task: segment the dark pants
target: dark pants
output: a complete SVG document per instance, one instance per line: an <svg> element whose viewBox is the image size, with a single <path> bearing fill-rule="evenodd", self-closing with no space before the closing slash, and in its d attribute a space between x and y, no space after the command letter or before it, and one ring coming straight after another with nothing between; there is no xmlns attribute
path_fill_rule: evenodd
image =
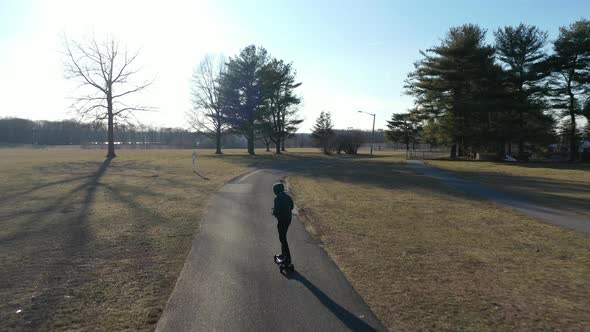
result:
<svg viewBox="0 0 590 332"><path fill-rule="evenodd" d="M291 257L289 248L287 240L287 232L291 222L290 220L279 220L278 224L277 225L279 235L279 239L281 243L281 255L289 262L291 261Z"/></svg>

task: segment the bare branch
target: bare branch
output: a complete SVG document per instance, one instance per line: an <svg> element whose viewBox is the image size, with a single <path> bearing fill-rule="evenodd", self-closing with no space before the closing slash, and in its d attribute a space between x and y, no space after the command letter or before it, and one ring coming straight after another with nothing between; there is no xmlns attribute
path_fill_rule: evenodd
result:
<svg viewBox="0 0 590 332"><path fill-rule="evenodd" d="M105 89L94 81L89 75L93 72L85 65L84 70L80 64L80 59L75 57L71 49L70 44L66 38L64 44L69 61L66 65L66 76L69 72L70 76L67 78L81 77L86 83L106 93Z"/></svg>
<svg viewBox="0 0 590 332"><path fill-rule="evenodd" d="M124 80L127 77L137 72L139 70L131 71L126 71L128 66L132 65L132 64L136 58L139 54L139 50L130 58L128 58L128 54L126 49L124 55L124 59L123 64L118 72L117 76L111 81L116 82L120 82L120 80Z"/></svg>
<svg viewBox="0 0 590 332"><path fill-rule="evenodd" d="M152 81L148 81L150 82L146 82L132 89L119 94L115 95L112 96L112 99L118 98L126 95L141 91L149 86L154 82Z"/></svg>
<svg viewBox="0 0 590 332"><path fill-rule="evenodd" d="M224 131L227 127L225 119L221 112L222 107L220 97L220 79L226 69L226 62L223 56L206 55L195 69L192 78L192 94L193 110L187 114L187 120L193 128L201 132L203 129L211 134L217 134L218 131Z"/></svg>

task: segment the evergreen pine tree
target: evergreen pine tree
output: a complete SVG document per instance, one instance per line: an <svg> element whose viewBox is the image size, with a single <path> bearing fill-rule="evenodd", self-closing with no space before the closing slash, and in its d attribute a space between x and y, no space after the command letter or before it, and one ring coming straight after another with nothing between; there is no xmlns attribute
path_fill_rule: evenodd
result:
<svg viewBox="0 0 590 332"><path fill-rule="evenodd" d="M393 113L391 120L386 121L388 130L385 131L386 138L392 142L401 142L405 144L407 150L409 151L410 143L415 143L419 136L422 127L419 120L415 114L411 113Z"/></svg>
<svg viewBox="0 0 590 332"><path fill-rule="evenodd" d="M232 129L244 135L247 141L248 154L255 154L254 148L255 134L257 126L260 122L263 115L261 111L263 102L262 87L262 77L263 69L269 61L268 53L264 48L251 45L242 50L238 56L231 58L227 64L227 71L221 76L220 91L220 104L223 105L223 112L228 122Z"/></svg>
<svg viewBox="0 0 590 332"><path fill-rule="evenodd" d="M553 119L544 112L543 96L540 82L545 76L540 66L546 55L543 48L547 40L547 33L534 26L521 24L516 27L509 26L499 29L495 32L496 50L499 59L505 66L505 85L507 89L507 104L509 111L505 113L501 123L503 136L507 137L509 143L512 138L518 139L519 153L524 158L524 147L525 141L536 142L546 137L542 132L549 132L553 126Z"/></svg>
<svg viewBox="0 0 590 332"><path fill-rule="evenodd" d="M474 24L469 24L458 27L451 28L445 38L440 45L421 53L424 58L415 64L415 71L410 74L406 82L406 92L416 98L417 109L433 121L457 143L459 155L464 155L466 147L474 148L478 145L485 144L497 138L493 126L494 117L504 109L500 98L503 92L501 86L501 70L494 62L494 49L490 46L485 44L485 37L486 31Z"/></svg>
<svg viewBox="0 0 590 332"><path fill-rule="evenodd" d="M560 115L567 118L569 126L570 161L576 161L578 152L579 133L576 116L584 114L584 109L590 94L590 21L584 19L576 22L567 27L561 27L559 36L554 42L554 54L545 62L546 68L551 74L548 84L549 101L554 109L560 111Z"/></svg>
<svg viewBox="0 0 590 332"><path fill-rule="evenodd" d="M322 111L317 119L312 131L311 135L315 142L317 146L321 147L326 155L330 153L330 146L332 138L334 137L333 126L331 119L331 113Z"/></svg>

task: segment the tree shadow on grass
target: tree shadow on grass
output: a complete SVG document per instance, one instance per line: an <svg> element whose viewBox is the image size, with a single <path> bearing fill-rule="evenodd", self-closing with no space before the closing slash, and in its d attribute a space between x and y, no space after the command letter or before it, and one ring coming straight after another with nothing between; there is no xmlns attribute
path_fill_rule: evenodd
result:
<svg viewBox="0 0 590 332"><path fill-rule="evenodd" d="M378 331L364 321L337 303L305 277L297 271L293 271L292 273L284 274L286 278L297 281L307 288L320 302L327 309L352 331Z"/></svg>
<svg viewBox="0 0 590 332"><path fill-rule="evenodd" d="M590 187L584 182L573 179L569 180L555 180L544 177L540 177L520 175L512 175L500 173L488 172L475 173L471 171L452 170L452 171L442 170L445 172L476 183L480 184L485 187L529 200L534 203L575 213L584 212L590 212L589 208L590 204Z"/></svg>
<svg viewBox="0 0 590 332"><path fill-rule="evenodd" d="M30 194L38 190L57 185L67 184L88 178L88 175L82 176L55 181L36 186L27 190L12 194L8 195L4 195L0 196L1 200L9 200L18 198L25 195Z"/></svg>
<svg viewBox="0 0 590 332"><path fill-rule="evenodd" d="M420 190L452 196L465 200L482 201L478 196L468 194L443 185L438 181L422 174L412 169L400 161L393 161L385 157L361 158L350 156L326 156L310 154L300 155L289 154L281 156L254 156L228 155L219 157L229 162L237 163L250 167L261 168L278 169L302 176L319 179L328 179L336 181L372 186L385 189L408 190ZM487 187L486 183L496 185L498 191L505 191L511 195L531 198L536 204L547 204L556 208L575 211L587 211L590 204L589 194L590 190L585 182L577 181L558 181L540 177L511 175L496 173L485 173L486 181L481 181L469 177L470 172L452 171L457 174ZM585 165L571 164L551 165L543 164L538 167L550 167L572 169L584 169ZM535 163L522 163L517 167L536 167Z"/></svg>
<svg viewBox="0 0 590 332"><path fill-rule="evenodd" d="M26 221L21 222L21 226L26 226L39 220L45 214L57 212L70 212L70 207L66 205L70 201L77 195L82 197L80 212L74 217L66 218L69 222L78 224L80 220L84 220L88 211L92 204L97 189L100 184L100 178L104 175L112 160L107 158L100 166L97 171L90 175L52 182L42 185L34 187L26 192L19 193L19 195L24 195L44 188L48 188L52 186L72 183L81 179L87 179L87 181L77 186L62 196L54 199L47 205L39 209L20 210L10 214L4 215L0 215L0 220L4 219L9 220L17 216L32 215ZM21 231L0 239L0 242L5 243L9 241L18 239L22 237L31 235L31 231ZM45 229L39 229L39 231L45 231Z"/></svg>
<svg viewBox="0 0 590 332"><path fill-rule="evenodd" d="M322 178L350 183L368 185L388 189L403 189L412 190L420 187L434 191L441 191L441 186L424 187L425 177L413 171L402 163L389 160L384 157L372 157L343 156L335 155L331 156L315 155L290 155L277 157L259 156L252 157L248 156L232 155L223 156L225 161L240 164L247 167L282 170L294 174L318 179Z"/></svg>
<svg viewBox="0 0 590 332"><path fill-rule="evenodd" d="M208 181L210 179L206 177L205 177L197 172L198 171L193 171L193 173L197 175L203 179L204 180Z"/></svg>
<svg viewBox="0 0 590 332"><path fill-rule="evenodd" d="M71 280L71 274L82 275L81 270L88 268L88 264L80 263L89 259L92 254L86 247L90 239L86 223L89 211L94 201L97 189L100 185L100 180L111 163L111 159L106 159L92 175L86 176L88 180L54 200L48 205L35 213L31 213L28 218L18 223L19 230L0 239L4 249L18 252L30 247L32 243L40 240L51 243L51 248L42 247L49 243L33 243L51 252L38 252L44 258L29 258L35 266L17 266L10 270L17 276L7 275L7 279L2 288L17 289L24 282L30 281L17 278L19 274L32 272L41 273L37 285L38 292L31 303L17 303L23 310L19 317L3 317L14 328L45 329L54 309L63 302L68 283L73 282L80 283L84 280ZM63 210L70 201L75 199L77 194L79 198L80 207L76 214L67 213L55 223L47 225L39 225L40 221L49 213L57 213ZM76 178L35 187L32 191L54 185L65 184L78 180L84 177ZM37 224L35 230L27 229L30 224ZM6 295L6 289L2 289L2 293ZM48 234L60 235L55 237ZM0 314L4 316L6 312Z"/></svg>
<svg viewBox="0 0 590 332"><path fill-rule="evenodd" d="M77 163L74 179L52 182L38 189L47 188L52 192L51 185L70 185L58 190L59 194L44 199L42 208L22 209L0 217L12 223L12 227L5 230L0 238L2 258L8 257L6 268L0 275L0 319L13 329L50 329L64 323L64 318L76 320L82 317L83 307L89 304L96 306L86 314L101 311L96 309L103 304L128 304L128 298L105 297L113 290L104 283L138 283L149 286L163 283L172 286L168 269L161 267L162 263L153 258L164 254L157 248L159 241L151 238L155 231L166 238L183 236L190 239L193 232L179 232L176 228L179 224L142 202L140 197L147 197L148 201L166 199L177 200L186 198L173 194L162 194L151 189L153 183L150 178L158 181L158 177L140 175L143 171L154 168L131 163L111 165L111 160L107 159L93 172L90 168L99 163ZM124 219L109 221L98 219L98 223L88 225L96 203L96 197L98 189L100 194L117 203L117 207L129 213ZM120 221L126 226L125 231L107 231L108 236L100 242L92 232L92 227L112 227ZM63 174L61 164L52 167L51 172ZM108 168L109 182L100 181ZM126 182L127 176L145 180ZM108 271L117 271L117 275L110 276ZM25 194L19 202L29 199ZM23 310L19 315L14 314L17 309ZM78 177L84 170L88 175ZM70 327L76 329L76 323L72 322ZM88 179L80 183L75 182L80 179ZM34 302L29 298L34 294ZM38 203L21 205L32 206Z"/></svg>
<svg viewBox="0 0 590 332"><path fill-rule="evenodd" d="M519 168L533 168L537 169L542 168L546 169L563 170L575 170L586 171L590 172L590 163L568 162L545 162L541 161L521 162L512 162L490 161L483 161L471 160L467 161L463 159L452 159L448 158L443 160L446 162L454 162L463 163L467 162L474 163L490 163L494 165L500 165L504 167L507 166Z"/></svg>

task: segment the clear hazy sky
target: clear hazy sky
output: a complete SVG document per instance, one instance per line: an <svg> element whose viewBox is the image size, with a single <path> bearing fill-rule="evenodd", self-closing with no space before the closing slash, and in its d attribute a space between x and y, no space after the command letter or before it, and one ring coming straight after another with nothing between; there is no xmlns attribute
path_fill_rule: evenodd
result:
<svg viewBox="0 0 590 332"><path fill-rule="evenodd" d="M353 127L366 129L371 127L371 117L355 111L360 110L377 113L377 128L382 128L393 112L402 112L412 105L412 99L403 94L403 81L419 56L419 52L438 43L449 27L469 23L477 23L488 30L488 37L491 43L493 30L505 25L515 25L521 22L537 25L549 32L551 39L556 37L558 28L590 14L590 0L543 1L539 0L432 1L331 1L313 0L291 1L270 0L260 1L137 1L119 0L81 1L50 0L44 1L0 0L0 116L17 116L26 118L55 120L75 117L68 108L74 87L63 78L61 36L64 32L75 40L93 33L98 37L111 34L132 49L141 47L142 53L138 61L143 67L142 76L155 78L155 83L142 96L144 103L158 108L158 112L141 114L143 124L186 127L185 114L190 108L190 74L204 53L221 53L231 56L250 43L264 46L273 56L293 62L302 85L299 92L305 100L300 114L305 120L300 130L307 133L321 110L331 111L337 128Z"/></svg>

